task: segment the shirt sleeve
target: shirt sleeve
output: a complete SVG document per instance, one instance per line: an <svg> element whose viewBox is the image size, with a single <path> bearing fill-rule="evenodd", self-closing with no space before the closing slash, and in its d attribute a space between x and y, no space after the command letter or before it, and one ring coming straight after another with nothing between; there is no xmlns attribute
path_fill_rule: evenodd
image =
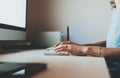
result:
<svg viewBox="0 0 120 78"><path fill-rule="evenodd" d="M120 6L120 0L115 0L115 2L118 9Z"/></svg>

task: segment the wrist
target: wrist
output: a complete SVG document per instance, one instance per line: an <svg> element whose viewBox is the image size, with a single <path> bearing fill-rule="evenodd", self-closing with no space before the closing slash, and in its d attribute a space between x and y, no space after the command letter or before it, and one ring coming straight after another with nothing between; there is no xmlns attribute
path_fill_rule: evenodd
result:
<svg viewBox="0 0 120 78"><path fill-rule="evenodd" d="M101 55L101 53L102 47L96 46L88 46L88 48L86 52L87 55L90 55L100 57Z"/></svg>

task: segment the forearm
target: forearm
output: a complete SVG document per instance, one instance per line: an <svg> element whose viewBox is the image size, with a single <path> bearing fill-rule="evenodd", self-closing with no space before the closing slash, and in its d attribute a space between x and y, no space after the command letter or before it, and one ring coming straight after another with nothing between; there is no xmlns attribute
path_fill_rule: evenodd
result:
<svg viewBox="0 0 120 78"><path fill-rule="evenodd" d="M98 42L91 44L82 44L85 46L99 46L106 47L106 41L100 41L102 42Z"/></svg>
<svg viewBox="0 0 120 78"><path fill-rule="evenodd" d="M116 56L114 57L120 56L120 48L107 48L103 47L101 50L101 56L108 57L113 57Z"/></svg>
<svg viewBox="0 0 120 78"><path fill-rule="evenodd" d="M86 55L90 55L100 57L115 57L120 56L120 48L109 48L96 46L87 46Z"/></svg>

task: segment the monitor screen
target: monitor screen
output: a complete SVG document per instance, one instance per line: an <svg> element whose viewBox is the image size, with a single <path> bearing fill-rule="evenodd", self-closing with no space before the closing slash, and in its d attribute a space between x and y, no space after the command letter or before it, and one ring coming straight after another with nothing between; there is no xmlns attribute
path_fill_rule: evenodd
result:
<svg viewBox="0 0 120 78"><path fill-rule="evenodd" d="M0 0L0 11L1 9L0 14L0 40L25 40L26 38L26 27L27 23L26 25L27 10L27 0Z"/></svg>

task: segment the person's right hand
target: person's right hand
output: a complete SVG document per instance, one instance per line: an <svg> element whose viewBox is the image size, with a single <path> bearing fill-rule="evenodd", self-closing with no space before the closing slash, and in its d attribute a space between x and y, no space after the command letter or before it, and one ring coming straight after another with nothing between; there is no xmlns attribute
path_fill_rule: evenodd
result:
<svg viewBox="0 0 120 78"><path fill-rule="evenodd" d="M86 46L82 46L74 44L73 44L70 42L71 43L67 42L61 43L63 42L57 44L60 44L58 45L55 47L54 46L54 51L57 52L67 52L73 55L79 55L83 56L87 55L87 53L88 47ZM64 44L67 43L69 44Z"/></svg>

